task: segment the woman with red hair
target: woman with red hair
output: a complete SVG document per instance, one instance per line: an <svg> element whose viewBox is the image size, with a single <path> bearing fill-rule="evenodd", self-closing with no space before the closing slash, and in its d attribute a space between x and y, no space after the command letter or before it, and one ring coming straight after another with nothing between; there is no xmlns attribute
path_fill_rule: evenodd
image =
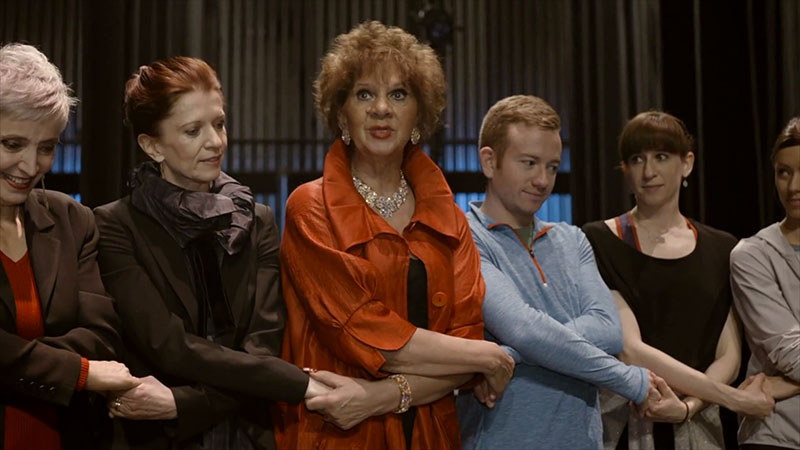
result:
<svg viewBox="0 0 800 450"><path fill-rule="evenodd" d="M142 384L131 390L117 393L109 398L111 414L123 420L117 421L122 440L132 447L199 449L249 449L274 447L267 399L295 403L328 389L295 366L277 358L283 327L283 308L279 291L278 232L270 207L256 203L249 188L220 171L227 144L223 95L215 71L201 59L176 57L142 66L127 82L124 107L127 121L141 149L152 159L133 171L131 195L96 209L100 234L99 261L104 283L115 299L122 322L123 339L129 351L126 359L133 373L142 378Z"/></svg>

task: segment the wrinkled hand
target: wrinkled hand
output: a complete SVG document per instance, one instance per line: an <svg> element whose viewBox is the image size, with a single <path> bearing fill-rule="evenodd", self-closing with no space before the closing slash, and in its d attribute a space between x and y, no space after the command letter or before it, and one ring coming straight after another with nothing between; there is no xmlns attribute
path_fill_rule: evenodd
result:
<svg viewBox="0 0 800 450"><path fill-rule="evenodd" d="M357 425L367 418L382 412L383 409L389 408L386 412L391 410L390 406L383 404L383 400L391 397L381 394L381 388L394 389L390 394L395 394L396 399L394 406L399 405L399 391L392 380L384 380L371 382L363 379L346 377L327 371L310 372L311 377L325 385L330 386L333 390L327 393L306 399L305 404L308 409L322 414L325 421L331 422L343 430L347 430Z"/></svg>
<svg viewBox="0 0 800 450"><path fill-rule="evenodd" d="M656 422L681 423L687 415L687 405L682 401L677 396L669 386L666 381L651 372L652 377L651 386L654 384L658 392L660 398L649 404L644 410L640 410L640 414L647 419Z"/></svg>
<svg viewBox="0 0 800 450"><path fill-rule="evenodd" d="M139 379L131 375L127 367L122 363L115 361L106 361L90 360L88 373L84 389L91 391L111 391L131 389L140 383Z"/></svg>
<svg viewBox="0 0 800 450"><path fill-rule="evenodd" d="M489 408L493 408L495 406L496 400L498 396L489 386L488 382L484 379L473 389L473 393L478 401L483 404Z"/></svg>
<svg viewBox="0 0 800 450"><path fill-rule="evenodd" d="M766 377L762 372L758 374L748 377L738 388L744 396L735 412L748 416L758 418L764 418L770 415L775 405L775 402L770 392L768 385L765 385Z"/></svg>
<svg viewBox="0 0 800 450"><path fill-rule="evenodd" d="M136 420L163 420L177 418L177 409L172 391L151 375L140 379L141 384L129 390L116 392L108 397L109 417L119 417Z"/></svg>
<svg viewBox="0 0 800 450"><path fill-rule="evenodd" d="M494 393L496 399L501 396L510 380L513 375L515 364L513 358L500 348L499 346L495 345L495 348L497 353L498 362L492 370L484 373L485 378L491 393Z"/></svg>

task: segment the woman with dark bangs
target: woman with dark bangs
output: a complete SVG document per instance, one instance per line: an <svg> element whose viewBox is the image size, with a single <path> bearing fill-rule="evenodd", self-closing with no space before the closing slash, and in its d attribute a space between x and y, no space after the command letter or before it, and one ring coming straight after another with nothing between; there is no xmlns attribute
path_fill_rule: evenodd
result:
<svg viewBox="0 0 800 450"><path fill-rule="evenodd" d="M622 403L610 397L603 408L606 448L683 448L704 449L724 447L722 428L716 403L746 415L767 416L774 405L772 398L762 392L763 374L741 391L727 385L737 377L740 363L741 337L739 324L733 312L729 276L729 253L736 243L734 236L683 216L679 209L679 196L694 166L693 140L680 119L663 112L649 111L637 115L627 123L619 139L621 168L636 201L634 208L615 218L586 224L583 229L593 246L600 272L616 299L623 326L624 350L619 356L624 362L645 367L660 375L669 384L660 386L662 400L641 419Z"/></svg>
<svg viewBox="0 0 800 450"><path fill-rule="evenodd" d="M464 214L457 206L441 171L419 146L437 129L445 102L444 74L435 52L401 29L370 21L334 39L314 86L317 111L337 138L326 155L323 177L298 187L287 200L285 232L281 250L282 282L288 313L282 356L298 366L322 369L311 377L340 389L297 406L285 404L278 433L278 446L287 449L325 448L394 449L405 448L458 449L460 442L453 390L473 378L475 373L484 375L497 396L503 391L513 370L513 361L497 344L484 341L481 308L484 290L479 257ZM327 371L356 378L343 378Z"/></svg>

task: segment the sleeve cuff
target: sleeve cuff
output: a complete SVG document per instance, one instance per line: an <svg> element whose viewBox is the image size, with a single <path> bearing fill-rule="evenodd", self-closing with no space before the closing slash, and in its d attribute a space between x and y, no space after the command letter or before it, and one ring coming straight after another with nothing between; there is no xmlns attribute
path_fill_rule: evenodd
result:
<svg viewBox="0 0 800 450"><path fill-rule="evenodd" d="M80 391L84 389L86 382L88 378L89 368L89 362L87 358L81 356L81 364L79 376L78 381L76 387L76 391Z"/></svg>
<svg viewBox="0 0 800 450"><path fill-rule="evenodd" d="M370 301L365 304L352 315L344 327L347 333L342 336L349 335L367 348L359 351L358 345L348 345L343 341L341 348L350 348L357 354L357 358L362 366L375 376L381 377L380 368L386 362L379 351L396 351L406 345L416 331L416 327L378 301Z"/></svg>

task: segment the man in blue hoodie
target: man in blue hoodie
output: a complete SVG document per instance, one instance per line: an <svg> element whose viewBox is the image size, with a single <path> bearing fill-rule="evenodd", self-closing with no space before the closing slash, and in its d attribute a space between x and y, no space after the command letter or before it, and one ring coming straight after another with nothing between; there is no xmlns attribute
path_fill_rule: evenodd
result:
<svg viewBox="0 0 800 450"><path fill-rule="evenodd" d="M477 387L474 396L462 392L457 401L464 448L540 448L601 449L603 445L598 387L606 388L646 407L657 402L661 395L655 387L657 377L643 368L625 365L613 356L621 351L623 345L620 319L611 294L598 272L590 243L579 228L563 223L545 223L534 216L553 189L562 151L559 116L544 100L533 96L512 96L499 101L488 112L482 124L479 141L479 153L482 169L488 180L485 202L473 202L467 215L474 239L481 256L482 273L486 284L486 294L483 305L486 338L504 345L517 363L514 376L500 399L484 384Z"/></svg>

